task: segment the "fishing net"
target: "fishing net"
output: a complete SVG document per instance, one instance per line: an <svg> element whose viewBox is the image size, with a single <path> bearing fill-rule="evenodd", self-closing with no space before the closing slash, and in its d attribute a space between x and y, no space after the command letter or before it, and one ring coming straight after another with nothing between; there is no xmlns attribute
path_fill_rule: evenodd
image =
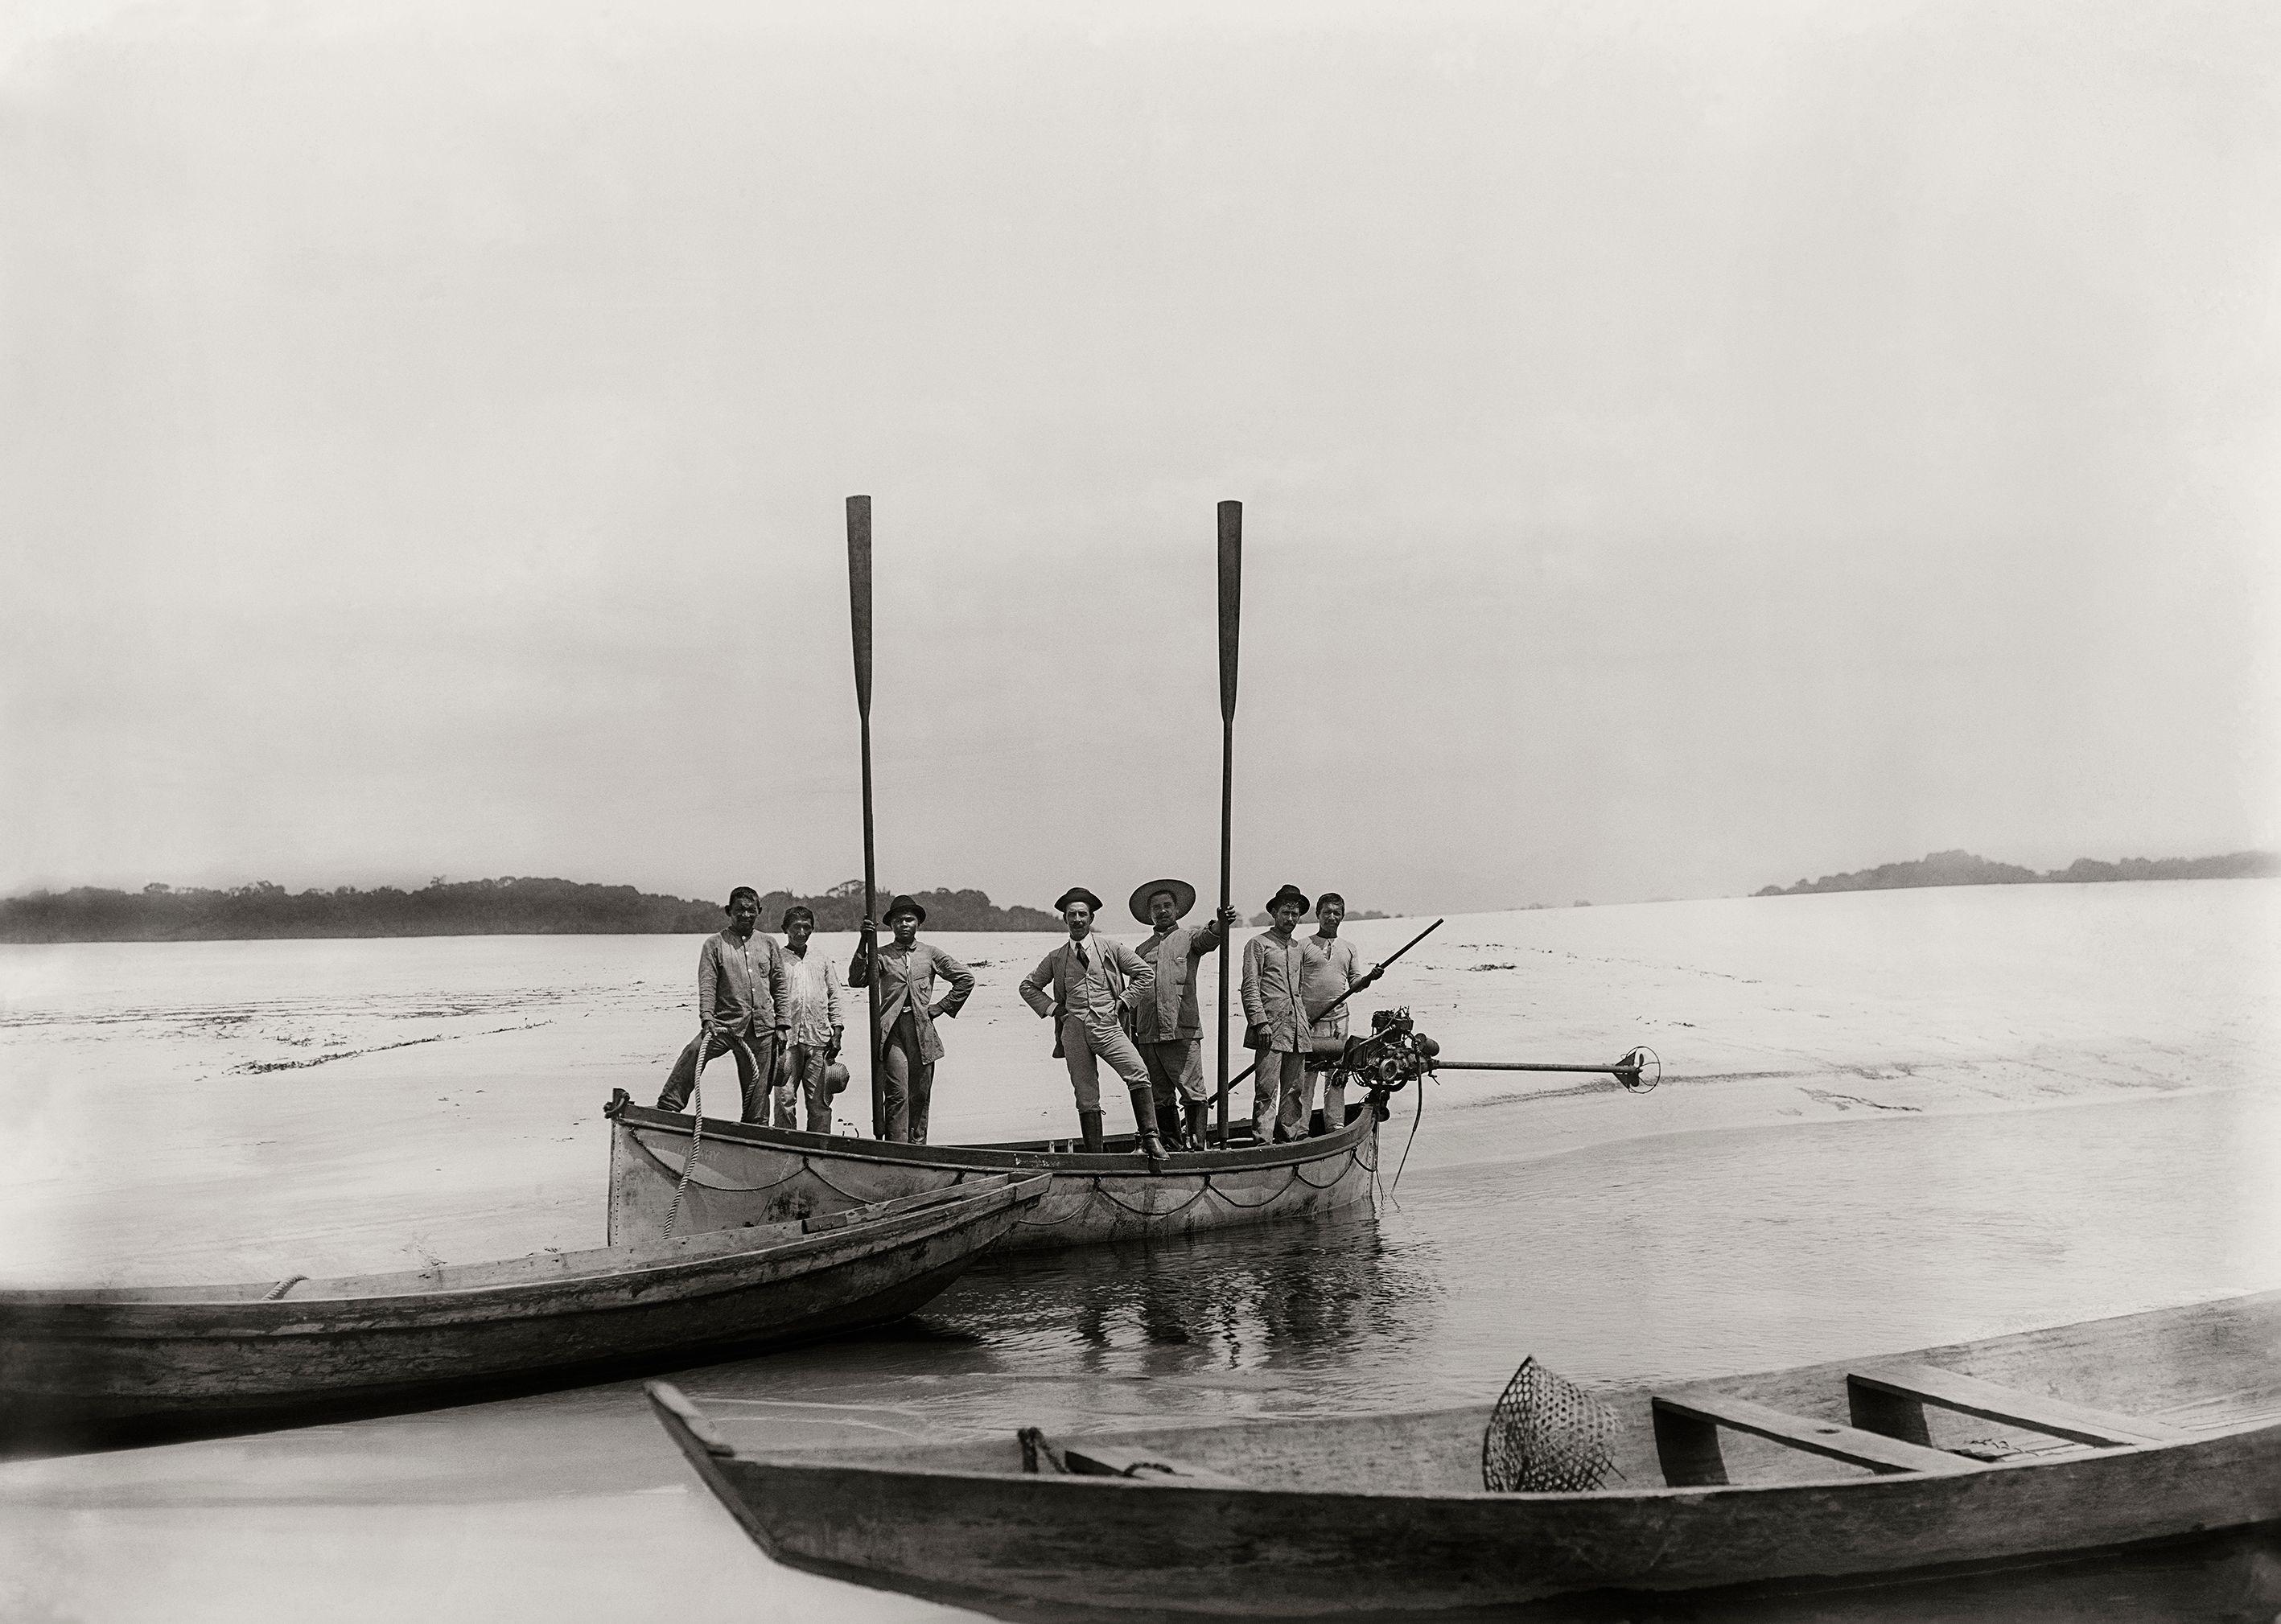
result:
<svg viewBox="0 0 2281 1624"><path fill-rule="evenodd" d="M1482 1475L1485 1489L1499 1492L1575 1492L1599 1488L1612 1465L1611 1443L1615 1426L1614 1411L1601 1400L1529 1358L1522 1362L1495 1405L1482 1440Z"/></svg>

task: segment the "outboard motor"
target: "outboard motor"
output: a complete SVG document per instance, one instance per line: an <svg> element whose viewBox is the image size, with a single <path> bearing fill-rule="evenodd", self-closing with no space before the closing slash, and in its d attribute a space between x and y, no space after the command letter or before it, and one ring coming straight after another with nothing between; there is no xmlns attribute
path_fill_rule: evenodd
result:
<svg viewBox="0 0 2281 1624"><path fill-rule="evenodd" d="M1387 1115L1388 1097L1432 1073L1440 1045L1429 1036L1417 1031L1407 1007L1373 1012L1368 1037L1350 1036L1334 1069L1337 1074L1365 1089L1372 1105L1382 1120Z"/></svg>

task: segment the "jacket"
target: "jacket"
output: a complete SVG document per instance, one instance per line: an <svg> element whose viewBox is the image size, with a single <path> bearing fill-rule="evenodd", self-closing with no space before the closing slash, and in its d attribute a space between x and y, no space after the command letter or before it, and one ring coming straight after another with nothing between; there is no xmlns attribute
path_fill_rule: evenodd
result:
<svg viewBox="0 0 2281 1624"><path fill-rule="evenodd" d="M755 931L746 943L738 943L731 932L725 930L707 938L700 949L698 979L700 1017L707 1030L717 1036L767 1035L777 1028L787 989L780 944L766 934Z"/></svg>
<svg viewBox="0 0 2281 1624"><path fill-rule="evenodd" d="M1082 986L1086 974L1073 944L1066 940L1042 959L1035 970L1019 984L1022 997L1037 1014L1052 1017L1055 1036L1054 1055L1060 1058L1065 1055L1061 1035L1063 1022L1071 1012L1073 996ZM1125 1020L1155 989L1156 973L1147 961L1121 943L1097 935L1087 936L1099 952L1109 989L1119 1006L1120 1018ZM1053 990L1050 1000L1045 992L1048 985Z"/></svg>
<svg viewBox="0 0 2281 1624"><path fill-rule="evenodd" d="M919 1039L921 1064L932 1064L945 1052L929 1010L937 975L950 981L950 990L943 1001L943 1019L955 1018L977 985L970 971L955 958L926 943L915 943L908 954L900 953L890 941L881 948L877 976L883 1040L907 1006L912 1011ZM848 970L850 989L870 981L871 969L863 943L860 942Z"/></svg>
<svg viewBox="0 0 2281 1624"><path fill-rule="evenodd" d="M1153 965L1156 974L1155 996L1136 1009L1133 1035L1137 1042L1156 1042L1202 1037L1202 1029L1195 979L1196 959L1222 946L1222 932L1216 920L1195 928L1176 926L1161 935L1153 935L1140 943L1137 953Z"/></svg>

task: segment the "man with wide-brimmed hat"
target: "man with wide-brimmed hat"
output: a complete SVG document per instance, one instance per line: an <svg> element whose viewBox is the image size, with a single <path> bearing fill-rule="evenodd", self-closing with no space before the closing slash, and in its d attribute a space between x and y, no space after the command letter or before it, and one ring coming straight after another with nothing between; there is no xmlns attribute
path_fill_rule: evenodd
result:
<svg viewBox="0 0 2281 1624"><path fill-rule="evenodd" d="M769 1102L787 983L780 950L772 937L755 930L760 913L759 895L749 886L736 887L724 908L729 925L701 944L698 974L698 1002L701 1029L677 1058L659 1100L659 1110L679 1112L687 1104L702 1065L724 1053L733 1056L740 1080L740 1120L764 1125L769 1121Z"/></svg>
<svg viewBox="0 0 2281 1624"><path fill-rule="evenodd" d="M1201 1064L1201 1024L1195 982L1196 960L1224 947L1237 916L1232 907L1200 927L1186 927L1178 922L1195 904L1195 888L1182 880L1164 879L1148 881L1133 891L1129 905L1133 916L1154 931L1134 951L1156 970L1155 995L1134 1010L1133 1037L1149 1074L1159 1128L1169 1143L1194 1151L1205 1149L1204 1127L1209 1095Z"/></svg>
<svg viewBox="0 0 2281 1624"><path fill-rule="evenodd" d="M864 934L848 970L849 986L870 984L876 974L880 1008L881 1052L879 1062L885 1119L882 1138L893 1142L925 1143L934 1067L944 1050L934 1024L938 1018L955 1018L975 988L975 979L966 966L941 950L916 940L926 911L908 895L896 895L886 911L892 940L878 951L876 970L867 946L876 926L868 917L862 922ZM949 982L949 990L939 1001L933 998L934 981L939 975Z"/></svg>
<svg viewBox="0 0 2281 1624"><path fill-rule="evenodd" d="M1021 997L1041 1017L1054 1020L1055 1034L1055 1055L1066 1060L1076 1099L1085 1149L1098 1153L1102 1148L1102 1118L1098 1080L1098 1063L1104 1060L1127 1086L1142 1147L1153 1165L1164 1158L1148 1072L1125 1028L1133 1012L1152 997L1156 978L1153 966L1126 946L1092 933L1092 922L1102 904L1087 889L1074 886L1055 901L1070 935L1020 985Z"/></svg>
<svg viewBox="0 0 2281 1624"><path fill-rule="evenodd" d="M1247 1020L1246 1045L1259 1053L1255 1075L1254 1126L1260 1144L1303 1135L1299 1112L1305 1099L1304 1066L1310 1049L1310 1022L1303 998L1306 948L1294 935L1298 922L1311 908L1308 897L1287 883L1268 902L1272 928L1246 943L1241 996Z"/></svg>
<svg viewBox="0 0 2281 1624"><path fill-rule="evenodd" d="M845 1022L836 971L823 953L809 951L815 924L813 911L797 903L785 910L781 921L788 993L785 1010L787 1029L779 1058L773 1125L785 1129L801 1126L794 1112L804 1102L806 1131L829 1135L832 1126L832 1094L827 1075L842 1046Z"/></svg>

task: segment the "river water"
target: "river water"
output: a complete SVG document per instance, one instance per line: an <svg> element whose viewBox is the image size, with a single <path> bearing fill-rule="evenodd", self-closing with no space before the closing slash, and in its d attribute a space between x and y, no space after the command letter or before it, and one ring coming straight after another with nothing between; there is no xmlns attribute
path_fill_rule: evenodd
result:
<svg viewBox="0 0 2281 1624"><path fill-rule="evenodd" d="M680 1378L741 1440L818 1443L1485 1402L1526 1353L1588 1383L1697 1376L1861 1355L2281 1286L2281 883L2232 881L1945 890L1535 912L1451 919L1373 990L1372 1006L1404 1001L1453 1058L1594 1060L1652 1043L1666 1080L1646 1097L1576 1077L1452 1073L1402 1101L1383 1144L1391 1193L1377 1211L1151 1249L1103 1249L986 1262L916 1319L887 1333L691 1372ZM647 1099L688 1028L692 939L575 937L0 948L0 1094L13 1128L0 1162L0 1283L279 1278L598 1243L607 1143L597 1107L615 1086ZM697 1487L628 1382L418 1415L0 1466L0 1616L37 1618L952 1618L949 1611L776 1568ZM1784 1619L2272 1617L2281 1610L2281 1550L2256 1541L2120 1565L1785 1605ZM1068 1085L1014 987L1047 938L939 936L984 982L947 1039L935 1113L945 1141L1069 1130ZM1366 955L1388 951L1424 920L1349 926Z"/></svg>

